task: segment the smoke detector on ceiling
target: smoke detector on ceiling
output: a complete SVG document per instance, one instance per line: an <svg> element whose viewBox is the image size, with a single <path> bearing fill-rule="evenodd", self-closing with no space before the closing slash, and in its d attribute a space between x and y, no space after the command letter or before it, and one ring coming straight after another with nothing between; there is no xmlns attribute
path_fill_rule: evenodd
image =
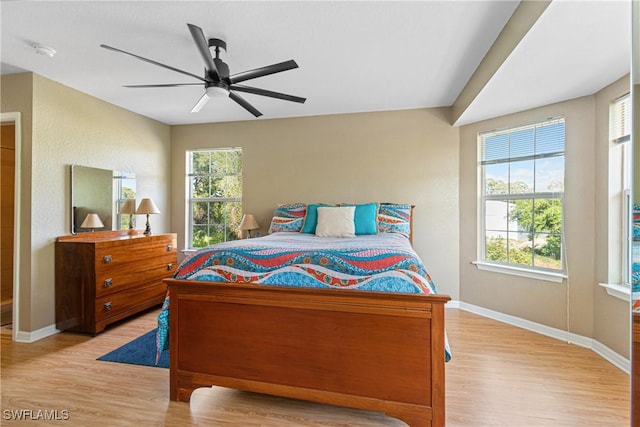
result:
<svg viewBox="0 0 640 427"><path fill-rule="evenodd" d="M40 55L44 55L50 57L48 58L52 58L56 53L56 50L50 47L38 44L34 44L33 47L34 48L36 53Z"/></svg>

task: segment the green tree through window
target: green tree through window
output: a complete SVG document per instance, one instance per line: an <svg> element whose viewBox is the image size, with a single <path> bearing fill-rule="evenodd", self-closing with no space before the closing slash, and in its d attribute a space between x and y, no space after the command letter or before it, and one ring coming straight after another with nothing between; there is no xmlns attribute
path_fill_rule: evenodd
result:
<svg viewBox="0 0 640 427"><path fill-rule="evenodd" d="M238 230L242 215L242 150L238 148L218 149L191 151L187 153L188 159L189 214L190 247L195 248L205 247L209 245L239 238Z"/></svg>

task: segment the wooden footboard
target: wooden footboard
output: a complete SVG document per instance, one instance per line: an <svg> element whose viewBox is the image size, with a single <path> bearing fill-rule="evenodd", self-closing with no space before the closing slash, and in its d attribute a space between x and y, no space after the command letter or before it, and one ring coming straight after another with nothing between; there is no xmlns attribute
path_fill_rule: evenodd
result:
<svg viewBox="0 0 640 427"><path fill-rule="evenodd" d="M170 400L187 401L196 388L214 385L312 401L383 412L404 421L413 427L428 426L441 426L445 425L444 320L444 305L450 297L441 295L412 295L340 290L326 290L203 282L167 279L170 291Z"/></svg>

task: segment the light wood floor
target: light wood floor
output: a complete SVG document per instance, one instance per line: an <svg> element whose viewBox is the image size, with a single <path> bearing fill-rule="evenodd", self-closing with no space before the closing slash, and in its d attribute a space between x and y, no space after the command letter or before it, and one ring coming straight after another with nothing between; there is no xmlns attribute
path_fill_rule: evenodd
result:
<svg viewBox="0 0 640 427"><path fill-rule="evenodd" d="M13 343L8 330L3 329L1 348L1 379L2 425L125 426L361 426L405 426L402 422L377 413L348 409L214 387L195 391L190 404L169 401L168 370L164 369L95 361L97 357L154 328L157 309L110 328L96 338L66 332L29 344ZM591 351L455 309L447 309L447 329L454 358L446 366L447 426L563 426L629 426L629 377ZM9 421L8 410L24 410L68 411L68 421Z"/></svg>

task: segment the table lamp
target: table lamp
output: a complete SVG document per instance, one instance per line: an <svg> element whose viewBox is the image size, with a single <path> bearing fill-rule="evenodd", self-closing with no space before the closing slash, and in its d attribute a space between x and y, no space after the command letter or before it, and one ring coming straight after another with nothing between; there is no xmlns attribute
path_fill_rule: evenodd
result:
<svg viewBox="0 0 640 427"><path fill-rule="evenodd" d="M249 214L244 214L241 221L240 225L240 229L243 231L247 231L247 234L248 238L251 238L251 231L259 228L259 225L254 216L255 215Z"/></svg>
<svg viewBox="0 0 640 427"><path fill-rule="evenodd" d="M135 232L133 225L133 218L136 211L135 203L135 199L126 199L119 213L122 215L129 215L129 234L134 234Z"/></svg>
<svg viewBox="0 0 640 427"><path fill-rule="evenodd" d="M149 214L159 214L160 212L158 208L151 198L143 198L141 202L136 211L136 214L146 214L146 227L143 235L151 235L151 229L149 219Z"/></svg>

